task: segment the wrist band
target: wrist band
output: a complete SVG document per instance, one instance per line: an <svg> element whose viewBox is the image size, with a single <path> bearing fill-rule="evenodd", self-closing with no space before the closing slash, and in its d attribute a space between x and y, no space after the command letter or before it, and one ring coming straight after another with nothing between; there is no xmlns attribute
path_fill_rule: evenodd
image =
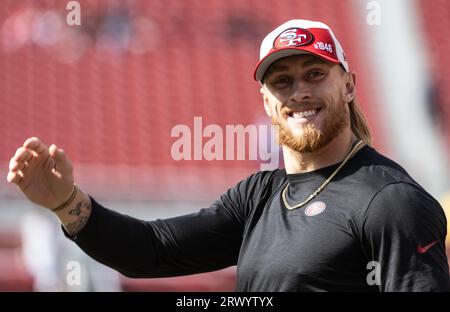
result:
<svg viewBox="0 0 450 312"><path fill-rule="evenodd" d="M72 193L67 201L59 206L53 209L50 209L54 212L58 211L65 208L71 204L75 198L77 194L77 189L78 189L74 183Z"/></svg>

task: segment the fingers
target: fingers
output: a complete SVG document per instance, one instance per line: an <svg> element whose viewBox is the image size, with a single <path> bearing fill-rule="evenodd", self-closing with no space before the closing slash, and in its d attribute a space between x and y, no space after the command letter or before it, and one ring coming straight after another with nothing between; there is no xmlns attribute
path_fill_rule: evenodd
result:
<svg viewBox="0 0 450 312"><path fill-rule="evenodd" d="M72 165L70 161L63 150L59 148L55 145L54 144L50 146L49 150L50 156L54 159L55 163L55 170L60 173L64 175L65 174L71 174L72 172Z"/></svg>
<svg viewBox="0 0 450 312"><path fill-rule="evenodd" d="M13 158L10 162L9 165L9 170L12 172L18 171L24 169L26 165L25 162L19 162Z"/></svg>
<svg viewBox="0 0 450 312"><path fill-rule="evenodd" d="M15 156L12 157L9 163L9 171L7 177L7 181L11 183L19 184L22 182L24 174L23 175L23 170L25 170L29 162L31 162L33 158L33 154L31 151L27 150L23 147L20 147L16 152Z"/></svg>
<svg viewBox="0 0 450 312"><path fill-rule="evenodd" d="M31 151L27 149L24 147L20 147L16 152L14 157L12 157L18 161L30 161L35 154Z"/></svg>
<svg viewBox="0 0 450 312"><path fill-rule="evenodd" d="M31 137L24 142L23 147L34 151L39 154L45 153L48 149L48 148L39 138L35 137Z"/></svg>
<svg viewBox="0 0 450 312"><path fill-rule="evenodd" d="M15 172L9 171L7 177L7 181L10 183L14 183L19 185L23 178L23 173L21 171L17 171Z"/></svg>
<svg viewBox="0 0 450 312"><path fill-rule="evenodd" d="M27 181L32 175L30 174L36 170L50 170L58 178L65 177L72 177L73 168L72 164L62 149L59 148L54 144L49 147L37 138L33 137L25 141L22 147L18 148L15 154L11 159L9 165L9 171L7 177L8 182L18 184L24 180L25 176Z"/></svg>
<svg viewBox="0 0 450 312"><path fill-rule="evenodd" d="M37 137L33 137L28 139L24 142L23 146L18 148L15 154L11 159L9 163L9 171L7 177L7 182L18 184L22 181L24 177L24 173L30 165L34 163L34 159L38 158L40 154L44 153L45 144L43 144Z"/></svg>
<svg viewBox="0 0 450 312"><path fill-rule="evenodd" d="M54 144L52 144L49 148L49 152L51 157L54 158L56 157L56 154L58 150L58 147Z"/></svg>
<svg viewBox="0 0 450 312"><path fill-rule="evenodd" d="M32 161L34 155L33 152L23 147L21 147L16 151L15 156L12 157L9 163L9 170L14 172L15 171L24 169L27 165L28 163Z"/></svg>

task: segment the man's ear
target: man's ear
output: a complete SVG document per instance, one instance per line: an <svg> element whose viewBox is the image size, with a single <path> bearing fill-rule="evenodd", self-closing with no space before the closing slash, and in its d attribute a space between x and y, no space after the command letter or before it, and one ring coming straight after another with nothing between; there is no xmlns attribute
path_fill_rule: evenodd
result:
<svg viewBox="0 0 450 312"><path fill-rule="evenodd" d="M355 91L356 80L356 76L355 72L351 72L346 74L345 93L345 97L346 103L348 103L352 101L354 97Z"/></svg>
<svg viewBox="0 0 450 312"><path fill-rule="evenodd" d="M270 117L271 117L270 108L268 102L268 100L265 88L263 85L260 89L260 93L262 94L264 104L264 108L266 112L266 114Z"/></svg>

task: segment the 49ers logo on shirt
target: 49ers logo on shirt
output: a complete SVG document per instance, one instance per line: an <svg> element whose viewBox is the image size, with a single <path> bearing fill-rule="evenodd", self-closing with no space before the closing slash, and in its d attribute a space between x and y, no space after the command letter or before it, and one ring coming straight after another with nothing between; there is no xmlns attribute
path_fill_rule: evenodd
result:
<svg viewBox="0 0 450 312"><path fill-rule="evenodd" d="M307 206L305 210L305 215L309 216L313 216L317 215L321 213L325 210L326 206L326 204L325 203L321 201L316 201L318 202L314 202Z"/></svg>
<svg viewBox="0 0 450 312"><path fill-rule="evenodd" d="M301 28L290 28L281 33L274 41L274 48L277 49L286 48L292 46L296 47L306 45L313 41L314 37L309 31Z"/></svg>

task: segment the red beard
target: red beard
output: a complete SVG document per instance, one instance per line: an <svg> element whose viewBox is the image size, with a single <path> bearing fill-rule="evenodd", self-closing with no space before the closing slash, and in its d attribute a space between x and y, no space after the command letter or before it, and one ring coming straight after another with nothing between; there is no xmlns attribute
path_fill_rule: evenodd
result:
<svg viewBox="0 0 450 312"><path fill-rule="evenodd" d="M313 124L308 123L303 128L303 134L300 136L295 136L292 132L286 125L275 118L272 118L272 124L278 126L278 143L281 145L285 145L290 148L301 153L308 153L317 151L328 144L341 133L349 124L348 115L345 106L336 105L334 108L323 111L324 107L320 113L325 113L326 115L324 119L324 129L319 129Z"/></svg>

